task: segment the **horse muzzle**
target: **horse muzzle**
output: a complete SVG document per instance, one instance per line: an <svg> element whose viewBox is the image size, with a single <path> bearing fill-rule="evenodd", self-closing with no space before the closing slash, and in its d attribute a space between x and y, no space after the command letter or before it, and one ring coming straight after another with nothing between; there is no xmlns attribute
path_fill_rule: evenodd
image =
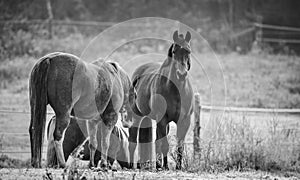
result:
<svg viewBox="0 0 300 180"><path fill-rule="evenodd" d="M122 126L125 128L130 128L133 124L134 123L130 122L122 121Z"/></svg>
<svg viewBox="0 0 300 180"><path fill-rule="evenodd" d="M182 81L186 79L187 75L187 71L182 72L178 70L177 69L176 74L177 79Z"/></svg>
<svg viewBox="0 0 300 180"><path fill-rule="evenodd" d="M130 128L132 126L133 122L132 121L132 117L131 117L126 113L128 112L124 113L121 113L121 121L124 128Z"/></svg>

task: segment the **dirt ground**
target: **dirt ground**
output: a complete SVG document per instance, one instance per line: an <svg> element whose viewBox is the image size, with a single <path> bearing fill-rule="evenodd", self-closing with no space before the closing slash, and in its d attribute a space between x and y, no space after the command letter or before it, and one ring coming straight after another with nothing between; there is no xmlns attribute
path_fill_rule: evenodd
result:
<svg viewBox="0 0 300 180"><path fill-rule="evenodd" d="M272 173L260 171L250 171L242 172L232 171L220 173L191 173L179 171L163 171L159 172L139 171L133 171L119 170L116 172L111 171L105 172L94 172L90 170L78 170L78 174L73 175L73 179L84 179L84 177L87 179L130 179L134 180L143 179L202 179L265 179L269 180L290 179L299 179L300 175L295 174L281 173ZM0 170L0 179L63 179L68 179L71 177L70 172L66 172L62 169L10 169L4 168Z"/></svg>

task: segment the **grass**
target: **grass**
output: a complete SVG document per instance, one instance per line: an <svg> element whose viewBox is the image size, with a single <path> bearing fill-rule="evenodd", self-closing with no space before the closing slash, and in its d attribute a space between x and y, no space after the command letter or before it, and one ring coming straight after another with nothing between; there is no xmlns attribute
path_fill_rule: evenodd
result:
<svg viewBox="0 0 300 180"><path fill-rule="evenodd" d="M174 171L168 171L170 172L163 171L159 172L139 171L130 171L104 172L94 172L90 170L76 170L50 169L8 169L0 169L0 177L4 179L67 179L76 179L76 177L84 177L87 179L96 179L94 180L103 179L121 180L126 179L141 179L145 180L164 179L223 179L279 179L297 179L297 176L292 174L276 174L268 172L256 171L250 171L244 172L232 171L221 173L217 173L213 174L204 172L200 173L193 173Z"/></svg>
<svg viewBox="0 0 300 180"><path fill-rule="evenodd" d="M254 54L244 55L233 54L219 55L223 67L226 86L226 100L228 106L248 107L269 108L300 108L300 89L300 78L299 74L300 66L300 61L299 57L292 58L288 56L272 55L256 55ZM5 99L10 98L10 94L25 94L23 99L27 98L28 78L30 71L34 63L38 58L25 56L15 58L9 61L2 62L0 66L0 88L2 99L0 103L5 103ZM210 89L210 85L208 80L203 72L196 69L197 67L192 67L191 74L192 76L194 87L198 89L201 95L202 104L209 105L211 98ZM124 63L126 60L125 52L121 52L119 56L124 57L117 59L118 61L126 66L127 71L133 72L135 66ZM23 100L20 105L24 105L24 109L28 109L27 103ZM137 64L141 64L142 61L133 63ZM148 63L152 59L148 58Z"/></svg>
<svg viewBox="0 0 300 180"><path fill-rule="evenodd" d="M25 161L24 161L17 159L10 158L6 155L1 155L0 158L0 168L19 168L30 167L30 162L29 160Z"/></svg>
<svg viewBox="0 0 300 180"><path fill-rule="evenodd" d="M190 151L186 151L184 165L186 171L199 172L197 171L219 172L231 169L239 170L252 169L289 171L300 172L299 125L297 121L298 116L269 114L241 114L227 113L222 121L216 123L211 126L211 131L205 131L208 119L203 117L202 128L201 151L199 159L192 159ZM300 108L300 58L295 56L275 55L262 53L258 54L251 53L246 55L241 55L234 53L218 55L222 64L226 86L226 98L228 106L256 107L265 108ZM44 38L32 40L31 54L14 56L0 62L0 109L10 109L18 111L29 111L28 90L28 76L33 65L38 58L53 51L65 51L79 56L83 48L92 37L87 37L78 33L64 36L55 36L51 41ZM141 42L121 47L113 56L130 74L137 65L146 62L153 61L153 56L138 58L127 64L128 59L133 58L140 54L155 52L166 54L168 45L163 43L159 46L148 40L145 45ZM0 114L0 132L21 132L27 133L29 122L29 115L11 114ZM205 73L199 70L196 64L192 62L191 76L193 85L198 89L201 95L201 104L209 105L211 99L209 82L206 78ZM1 149L29 149L28 137L11 139L6 137L1 137ZM191 142L193 138L191 130L187 137L187 141ZM3 162L9 167L14 167L11 163ZM158 61L162 58L157 56ZM171 133L175 133L174 128Z"/></svg>
<svg viewBox="0 0 300 180"><path fill-rule="evenodd" d="M260 117L257 115L243 113L237 116L236 113L228 112L227 111L222 121L218 120L208 128L207 126L201 129L202 133L200 143L201 147L197 158L191 155L189 150L184 153L184 167L187 171L196 172L201 171L214 172L222 172L230 170L244 171L251 169L276 172L295 172L300 173L300 147L299 134L300 124L290 124L286 122L286 116L284 115L269 114L263 118L266 122L265 124L257 122L253 122L253 118ZM297 122L297 118L289 121ZM176 160L176 156L172 155L174 161Z"/></svg>

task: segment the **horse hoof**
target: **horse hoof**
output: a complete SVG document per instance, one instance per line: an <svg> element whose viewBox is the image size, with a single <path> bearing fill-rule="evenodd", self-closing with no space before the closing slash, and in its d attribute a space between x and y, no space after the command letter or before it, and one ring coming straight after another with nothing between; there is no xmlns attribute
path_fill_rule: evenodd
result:
<svg viewBox="0 0 300 180"><path fill-rule="evenodd" d="M129 163L129 167L127 168L131 169L134 169L134 163Z"/></svg>
<svg viewBox="0 0 300 180"><path fill-rule="evenodd" d="M93 167L90 169L94 172L97 172L102 171L102 168L98 167Z"/></svg>
<svg viewBox="0 0 300 180"><path fill-rule="evenodd" d="M158 171L163 171L163 168L159 167L155 169Z"/></svg>
<svg viewBox="0 0 300 180"><path fill-rule="evenodd" d="M104 172L108 172L108 167L103 167L100 169Z"/></svg>
<svg viewBox="0 0 300 180"><path fill-rule="evenodd" d="M177 167L176 165L176 170L181 170L181 167Z"/></svg>
<svg viewBox="0 0 300 180"><path fill-rule="evenodd" d="M112 168L113 173L114 172L117 172L117 169L116 168Z"/></svg>
<svg viewBox="0 0 300 180"><path fill-rule="evenodd" d="M63 168L62 169L66 168L66 164L61 164L57 167L59 168Z"/></svg>
<svg viewBox="0 0 300 180"><path fill-rule="evenodd" d="M156 164L156 168L158 169L162 169L163 168L161 163L157 161Z"/></svg>
<svg viewBox="0 0 300 180"><path fill-rule="evenodd" d="M91 170L95 168L95 165L94 164L90 162L88 166L90 168L88 169L92 169Z"/></svg>

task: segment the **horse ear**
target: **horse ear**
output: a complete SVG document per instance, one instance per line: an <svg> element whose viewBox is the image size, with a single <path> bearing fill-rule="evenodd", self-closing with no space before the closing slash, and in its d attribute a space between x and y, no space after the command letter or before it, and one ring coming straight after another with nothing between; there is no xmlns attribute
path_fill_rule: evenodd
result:
<svg viewBox="0 0 300 180"><path fill-rule="evenodd" d="M173 44L172 44L169 49L168 52L168 57L172 57L173 55Z"/></svg>
<svg viewBox="0 0 300 180"><path fill-rule="evenodd" d="M118 63L114 62L108 62L116 69L114 70L118 71Z"/></svg>
<svg viewBox="0 0 300 180"><path fill-rule="evenodd" d="M177 42L178 38L178 31L176 30L173 35L173 38L174 42Z"/></svg>
<svg viewBox="0 0 300 180"><path fill-rule="evenodd" d="M187 62L188 70L189 72L191 65L190 58Z"/></svg>
<svg viewBox="0 0 300 180"><path fill-rule="evenodd" d="M191 40L191 34L188 30L185 37L185 41L188 42Z"/></svg>

